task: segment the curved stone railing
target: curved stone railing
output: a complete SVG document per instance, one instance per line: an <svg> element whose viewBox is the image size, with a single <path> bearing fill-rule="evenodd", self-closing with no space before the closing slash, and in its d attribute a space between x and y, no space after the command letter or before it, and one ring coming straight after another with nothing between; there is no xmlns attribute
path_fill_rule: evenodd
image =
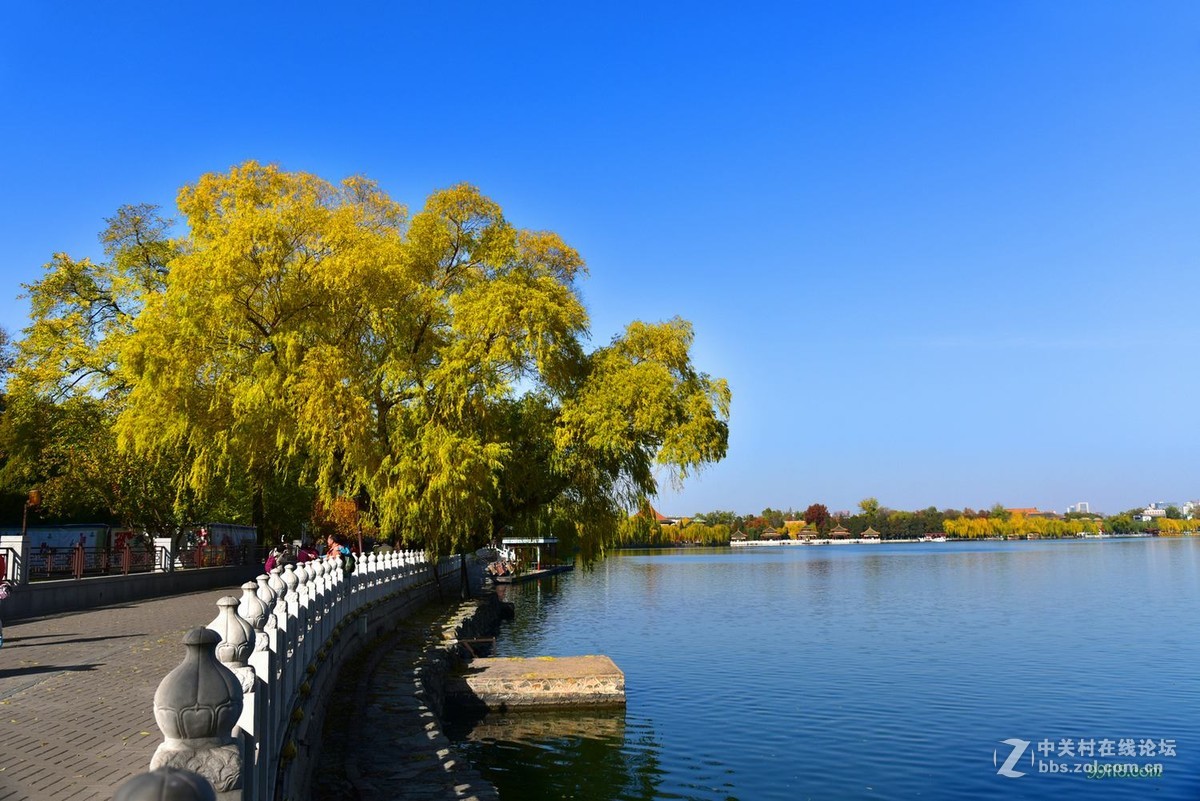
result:
<svg viewBox="0 0 1200 801"><path fill-rule="evenodd" d="M189 789L192 785L177 778L190 770L210 782L217 798L259 801L276 798L284 775L304 746L308 726L318 724L312 710L331 690L340 662L355 641L360 645L371 629L370 609L403 601L415 591L433 588L466 567L464 557L446 557L433 566L420 551L358 556L355 573L344 573L340 559L315 561L274 570L242 585L242 596L220 598L218 615L207 627L194 629L185 638L185 661L162 680L155 695L154 716L165 738L150 762L155 778L135 777L115 797L127 801L168 795L141 795L160 791L164 780ZM178 798L208 797L185 794Z"/></svg>

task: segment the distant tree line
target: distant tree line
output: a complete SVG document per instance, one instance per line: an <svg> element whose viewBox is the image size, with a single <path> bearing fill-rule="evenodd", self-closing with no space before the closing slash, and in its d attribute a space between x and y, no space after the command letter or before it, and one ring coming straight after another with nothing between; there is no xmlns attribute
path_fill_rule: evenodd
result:
<svg viewBox="0 0 1200 801"><path fill-rule="evenodd" d="M823 538L837 526L845 527L851 537L859 537L870 528L883 540L918 539L927 535L944 535L950 538L973 539L1001 538L1006 539L1074 537L1101 533L1121 535L1146 534L1177 535L1191 532L1200 524L1183 518L1177 509L1152 522L1140 521L1141 508L1133 509L1112 516L1072 513L1059 517L1045 517L1011 512L1000 504L984 509L939 509L932 507L915 511L894 510L883 506L873 497L860 502L855 513L831 513L824 504L814 503L802 510L765 508L761 513L743 515L723 510L699 513L670 524L660 524L647 506L628 518L618 531L617 545L627 547L668 547L682 545L718 546L727 544L735 535L756 541L772 534L785 539L797 539L805 530Z"/></svg>

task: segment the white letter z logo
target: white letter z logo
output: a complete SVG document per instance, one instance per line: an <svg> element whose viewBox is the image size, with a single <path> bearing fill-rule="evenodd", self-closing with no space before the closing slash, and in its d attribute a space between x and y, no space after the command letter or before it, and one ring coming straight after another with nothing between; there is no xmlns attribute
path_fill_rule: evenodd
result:
<svg viewBox="0 0 1200 801"><path fill-rule="evenodd" d="M1012 751L1001 766L997 769L998 774L1006 777L1013 778L1024 776L1024 772L1013 769L1023 755L1031 742L1015 738L1010 738L1001 742L1012 747ZM998 760L997 752L994 749L993 760L994 766Z"/></svg>

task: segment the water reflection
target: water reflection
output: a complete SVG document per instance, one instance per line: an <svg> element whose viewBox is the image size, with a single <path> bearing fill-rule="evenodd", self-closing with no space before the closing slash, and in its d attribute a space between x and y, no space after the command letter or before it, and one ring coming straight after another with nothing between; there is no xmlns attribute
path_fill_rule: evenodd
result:
<svg viewBox="0 0 1200 801"><path fill-rule="evenodd" d="M516 714L490 714L478 719L448 722L446 731L464 756L479 767L486 779L495 785L502 798L578 799L582 801L645 800L657 798L662 778L659 756L660 747L651 731L643 727L627 728L624 709L599 712L523 712Z"/></svg>
<svg viewBox="0 0 1200 801"><path fill-rule="evenodd" d="M541 629L547 619L552 618L556 608L564 603L562 592L567 585L563 580L567 574L557 574L540 579L518 584L506 585L496 585L495 590L499 601L520 604L520 614L504 622L502 637L513 652L519 652L526 644L540 636Z"/></svg>

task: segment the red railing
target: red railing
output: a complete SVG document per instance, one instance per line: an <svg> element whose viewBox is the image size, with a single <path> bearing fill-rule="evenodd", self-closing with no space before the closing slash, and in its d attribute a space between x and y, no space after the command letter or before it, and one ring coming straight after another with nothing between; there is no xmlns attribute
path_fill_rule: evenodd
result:
<svg viewBox="0 0 1200 801"><path fill-rule="evenodd" d="M71 578L79 579L87 576L122 575L154 571L166 557L166 548L132 548L127 546L119 549L99 548L88 548L78 546L71 548L48 548L32 552L28 557L29 565L29 581Z"/></svg>
<svg viewBox="0 0 1200 801"><path fill-rule="evenodd" d="M28 580L33 581L152 572L161 568L168 558L168 549L160 547L91 548L76 546L69 548L45 548L32 551L27 557L29 566ZM175 555L173 569L186 569L249 564L266 558L254 546L210 546L185 548ZM15 553L10 547L0 552L5 559L10 580L16 576Z"/></svg>
<svg viewBox="0 0 1200 801"><path fill-rule="evenodd" d="M176 556L176 567L187 568L198 568L248 564L256 557L255 547L250 545L238 547L227 545L209 545L182 549Z"/></svg>

